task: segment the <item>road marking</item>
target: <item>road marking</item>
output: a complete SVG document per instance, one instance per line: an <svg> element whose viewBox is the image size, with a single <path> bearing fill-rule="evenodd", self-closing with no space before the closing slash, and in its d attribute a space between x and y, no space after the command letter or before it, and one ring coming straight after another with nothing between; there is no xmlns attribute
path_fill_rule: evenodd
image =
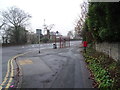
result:
<svg viewBox="0 0 120 90"><path fill-rule="evenodd" d="M1 86L4 85L7 80L8 74L9 76L9 70L10 72L9 68L10 70L10 64L9 64L11 60L9 59L7 67L8 67L7 70L7 72L3 82L2 82Z"/></svg>
<svg viewBox="0 0 120 90"><path fill-rule="evenodd" d="M19 54L12 58L11 61L11 77L10 75L11 78L10 78L6 87L7 88L9 88L10 84L11 83L13 78L12 79L14 73L13 72L13 65L12 61L16 58L20 56L24 55L30 52L32 51L30 51L22 54Z"/></svg>
<svg viewBox="0 0 120 90"><path fill-rule="evenodd" d="M19 63L20 65L31 64L33 63L32 60L20 60Z"/></svg>
<svg viewBox="0 0 120 90"><path fill-rule="evenodd" d="M0 87L0 90L1 90L3 85L5 84L8 79L9 73L10 73L10 78L5 88L9 88L10 84L13 79L14 78L12 78L14 74L13 69L13 60L18 57L26 54L32 51L29 51L22 54L19 54L15 56L11 59L8 60L7 68L8 66L7 71L7 72L5 77ZM10 69L11 70L11 74L10 71ZM11 68L10 67L11 65Z"/></svg>
<svg viewBox="0 0 120 90"><path fill-rule="evenodd" d="M13 61L12 63L13 59L12 58L11 63L11 69L10 80L9 80L7 85L6 88L9 88L11 82L13 78L12 77L14 76L13 67Z"/></svg>

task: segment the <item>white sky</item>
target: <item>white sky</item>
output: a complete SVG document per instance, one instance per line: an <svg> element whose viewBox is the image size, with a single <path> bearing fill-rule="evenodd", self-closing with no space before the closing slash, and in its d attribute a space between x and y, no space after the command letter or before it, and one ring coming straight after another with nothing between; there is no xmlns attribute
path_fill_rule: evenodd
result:
<svg viewBox="0 0 120 90"><path fill-rule="evenodd" d="M80 14L80 4L81 4L83 0L0 0L0 10L4 10L12 6L15 6L21 9L30 14L31 14L32 17L30 21L31 25L30 26L31 30L35 32L37 28L43 28L44 19L46 20L46 24L48 24L46 25L55 24L54 28L50 31L58 31L63 35L67 35L67 32L71 30L74 30L74 25L76 20Z"/></svg>

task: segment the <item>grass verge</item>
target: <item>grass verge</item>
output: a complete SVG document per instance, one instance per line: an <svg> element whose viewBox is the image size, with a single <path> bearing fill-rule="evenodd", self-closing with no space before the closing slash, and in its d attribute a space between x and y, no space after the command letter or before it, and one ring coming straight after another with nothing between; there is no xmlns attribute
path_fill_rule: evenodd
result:
<svg viewBox="0 0 120 90"><path fill-rule="evenodd" d="M100 52L98 52L92 48L87 48L87 52L85 53L84 54L85 60L87 64L88 68L89 69L91 73L91 77L90 78L94 81L93 86L95 88L104 88L110 90L110 89L113 90L118 89L120 90L120 62L117 62L111 58L104 54Z"/></svg>

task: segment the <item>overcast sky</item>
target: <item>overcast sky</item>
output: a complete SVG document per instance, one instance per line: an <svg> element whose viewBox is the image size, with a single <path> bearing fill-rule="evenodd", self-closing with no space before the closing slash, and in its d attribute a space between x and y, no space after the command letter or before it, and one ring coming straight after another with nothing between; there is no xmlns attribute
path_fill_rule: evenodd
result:
<svg viewBox="0 0 120 90"><path fill-rule="evenodd" d="M30 21L31 25L30 24L30 29L35 32L37 28L43 28L44 19L47 21L44 23L48 24L46 25L55 24L54 29L53 27L52 31L59 31L61 34L66 35L68 31L73 30L74 30L74 26L75 22L78 17L80 13L80 4L84 1L82 0L0 0L0 10L4 10L12 6L15 6L21 9L30 14L31 14L32 17Z"/></svg>

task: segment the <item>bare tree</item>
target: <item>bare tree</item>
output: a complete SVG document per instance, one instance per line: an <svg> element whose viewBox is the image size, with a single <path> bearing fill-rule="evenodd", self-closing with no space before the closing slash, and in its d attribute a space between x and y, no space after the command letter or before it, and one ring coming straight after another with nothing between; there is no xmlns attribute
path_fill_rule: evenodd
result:
<svg viewBox="0 0 120 90"><path fill-rule="evenodd" d="M5 23L2 23L0 26L0 30L4 25Z"/></svg>
<svg viewBox="0 0 120 90"><path fill-rule="evenodd" d="M75 29L76 34L79 36L81 35L81 32L83 28L85 21L86 17L87 19L88 7L88 2L83 2L80 7L81 7L81 16L79 16L79 18L76 24Z"/></svg>
<svg viewBox="0 0 120 90"><path fill-rule="evenodd" d="M16 7L12 7L7 10L5 11L2 11L2 15L4 23L9 24L15 26L23 26L27 24L26 22L32 17L27 13L26 13L22 10Z"/></svg>
<svg viewBox="0 0 120 90"><path fill-rule="evenodd" d="M27 31L24 29L25 27L28 23L28 20L32 17L27 13L26 13L22 10L20 8L14 7L12 7L8 9L9 10L3 11L1 13L2 17L2 21L7 25L9 26L8 30L11 32L12 30L12 35L10 34L12 38L13 36L15 40L13 40L14 42L12 43L20 43L22 39L23 40L22 38L21 40L21 29L23 33ZM26 35L25 33L24 35Z"/></svg>

